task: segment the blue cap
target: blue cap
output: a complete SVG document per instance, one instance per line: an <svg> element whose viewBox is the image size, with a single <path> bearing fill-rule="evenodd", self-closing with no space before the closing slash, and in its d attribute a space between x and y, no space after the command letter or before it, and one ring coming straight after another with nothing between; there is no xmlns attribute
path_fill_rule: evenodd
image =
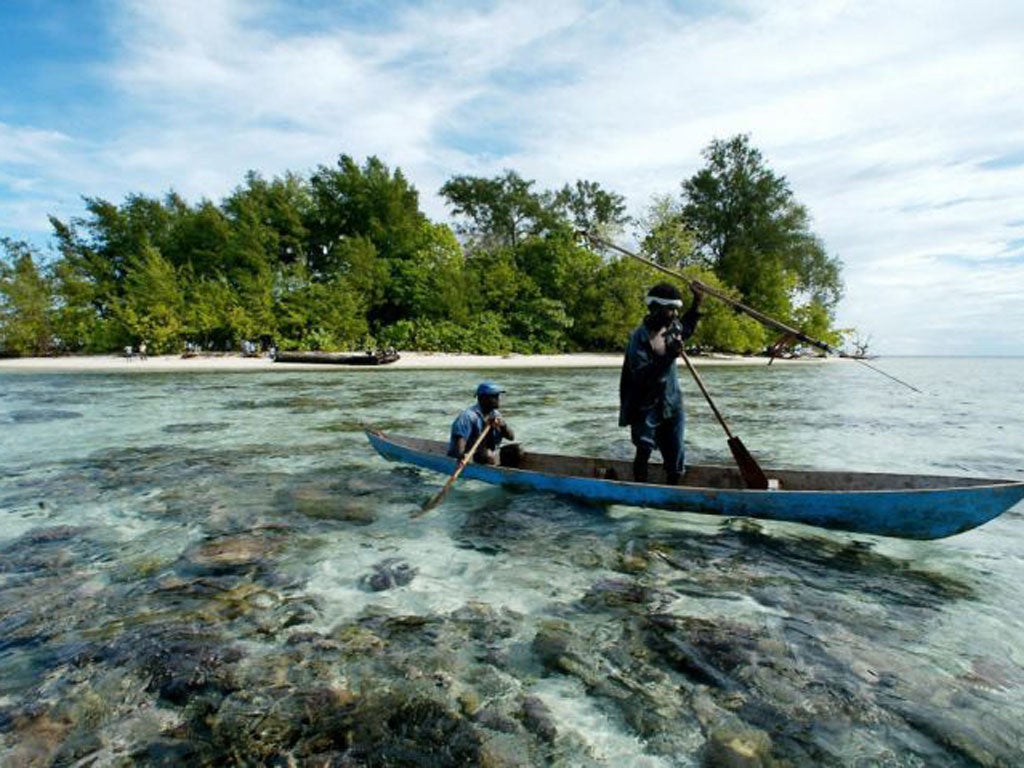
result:
<svg viewBox="0 0 1024 768"><path fill-rule="evenodd" d="M485 381L478 385L476 392L476 397L485 396L492 396L499 395L505 391L504 389L496 384L492 381Z"/></svg>

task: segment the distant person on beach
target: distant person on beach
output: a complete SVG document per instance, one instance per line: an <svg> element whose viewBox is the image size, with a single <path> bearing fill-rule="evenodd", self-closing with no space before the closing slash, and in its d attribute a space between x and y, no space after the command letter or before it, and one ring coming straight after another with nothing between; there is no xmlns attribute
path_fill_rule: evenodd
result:
<svg viewBox="0 0 1024 768"><path fill-rule="evenodd" d="M477 450L473 458L476 462L495 465L499 464L499 450L502 439L515 440L513 431L504 420L499 410L500 396L504 390L493 382L485 381L476 388L477 402L462 412L452 423L448 451L449 456L462 459L478 439L486 424L491 423L491 429Z"/></svg>
<svg viewBox="0 0 1024 768"><path fill-rule="evenodd" d="M693 334L699 317L700 294L694 291L690 308L680 318L683 302L680 292L671 283L659 283L648 290L645 301L649 310L641 325L631 333L625 354L620 379L620 402L619 425L629 427L632 441L636 450L633 466L634 482L647 482L649 457L656 447L661 454L668 484L676 485L684 469L684 440L685 418L675 362L683 348L683 342Z"/></svg>
<svg viewBox="0 0 1024 768"><path fill-rule="evenodd" d="M139 358L143 361L147 360L147 345L146 341L142 341L139 346Z"/></svg>

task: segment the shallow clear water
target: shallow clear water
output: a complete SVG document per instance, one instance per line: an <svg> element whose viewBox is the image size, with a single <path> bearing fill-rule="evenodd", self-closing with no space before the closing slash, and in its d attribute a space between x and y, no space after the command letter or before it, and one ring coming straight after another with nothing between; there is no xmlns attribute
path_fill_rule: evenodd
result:
<svg viewBox="0 0 1024 768"><path fill-rule="evenodd" d="M468 481L459 484L437 511L413 521L409 517L445 478L386 462L369 451L363 428L441 437L484 373L332 370L319 373L92 375L0 374L0 763L101 765L331 759L370 764L698 765L738 750L802 765L1013 765L1024 752L1024 609L1019 598L1024 562L1022 508L952 540L922 543L848 535L798 526L583 505L542 494L516 494ZM702 374L731 428L764 465L1024 478L1024 361L1011 359L887 359L873 363L925 391L918 395L857 365L704 367ZM632 446L616 423L617 371L493 371L507 390L502 409L529 450L628 457ZM728 462L726 438L692 384L686 381L688 462Z"/></svg>

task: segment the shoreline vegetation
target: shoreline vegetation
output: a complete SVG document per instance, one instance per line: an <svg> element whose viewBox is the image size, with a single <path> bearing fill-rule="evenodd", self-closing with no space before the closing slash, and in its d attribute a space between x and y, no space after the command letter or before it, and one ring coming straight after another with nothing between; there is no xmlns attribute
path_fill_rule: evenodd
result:
<svg viewBox="0 0 1024 768"><path fill-rule="evenodd" d="M653 284L670 278L685 295L694 289L716 299L702 304L701 320L689 343L695 348L744 355L824 346L866 351L855 330L835 327L835 308L842 295L841 263L810 229L810 215L744 134L714 141L704 150L705 168L683 183L680 195L656 197L640 217L630 215L625 197L586 180L546 190L511 170L492 178L455 175L440 188L451 221L435 221L420 209L418 190L402 172L371 156L361 165L347 154L309 174L290 174L267 181L254 170L223 201L192 204L172 192L162 198L131 194L121 204L86 196L84 216L51 220L53 236L48 255L26 242L0 237L0 356L115 354L128 347L171 355L192 344L203 350L239 350L244 343L288 351L370 349L440 350L481 355L559 355L571 350L615 352L645 316L644 297ZM637 254L615 245L620 239L631 243Z"/></svg>
<svg viewBox="0 0 1024 768"><path fill-rule="evenodd" d="M247 357L237 353L212 354L184 357L177 355L156 355L129 360L122 355L96 355L14 358L0 359L0 373L15 372L40 373L88 373L227 372L305 371L355 371L359 372L397 370L482 370L619 368L622 363L622 353L536 354L482 355L448 353L401 352L400 358L392 363L380 366L359 366L310 363L278 363L267 356ZM769 358L762 356L719 355L690 356L697 366L768 365ZM808 357L788 358L778 357L772 365L811 364L834 362L842 357Z"/></svg>

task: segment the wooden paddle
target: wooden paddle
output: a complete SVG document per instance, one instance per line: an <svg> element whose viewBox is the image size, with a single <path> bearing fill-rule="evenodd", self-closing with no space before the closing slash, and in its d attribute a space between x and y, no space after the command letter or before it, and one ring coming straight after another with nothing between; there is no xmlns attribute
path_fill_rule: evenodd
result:
<svg viewBox="0 0 1024 768"><path fill-rule="evenodd" d="M411 514L412 518L418 517L434 508L438 505L466 466L472 459L484 439L491 430L492 424L488 421L477 439L472 446L458 463L454 471L440 491L417 511Z"/></svg>
<svg viewBox="0 0 1024 768"><path fill-rule="evenodd" d="M921 393L920 389L856 357L852 357L839 352L823 341L809 337L803 333L730 297L723 292L695 279L690 279L681 273L654 262L584 230L580 230L576 233L593 244L610 248L619 253L637 260L661 272L684 282L692 289L711 296L744 313L766 326L804 343L816 347L829 354L836 353L842 359L852 360L915 392Z"/></svg>
<svg viewBox="0 0 1024 768"><path fill-rule="evenodd" d="M769 486L767 476L739 438L733 435L685 351L680 350L680 354L702 393L728 437L727 441L745 484L748 488L766 490Z"/></svg>

